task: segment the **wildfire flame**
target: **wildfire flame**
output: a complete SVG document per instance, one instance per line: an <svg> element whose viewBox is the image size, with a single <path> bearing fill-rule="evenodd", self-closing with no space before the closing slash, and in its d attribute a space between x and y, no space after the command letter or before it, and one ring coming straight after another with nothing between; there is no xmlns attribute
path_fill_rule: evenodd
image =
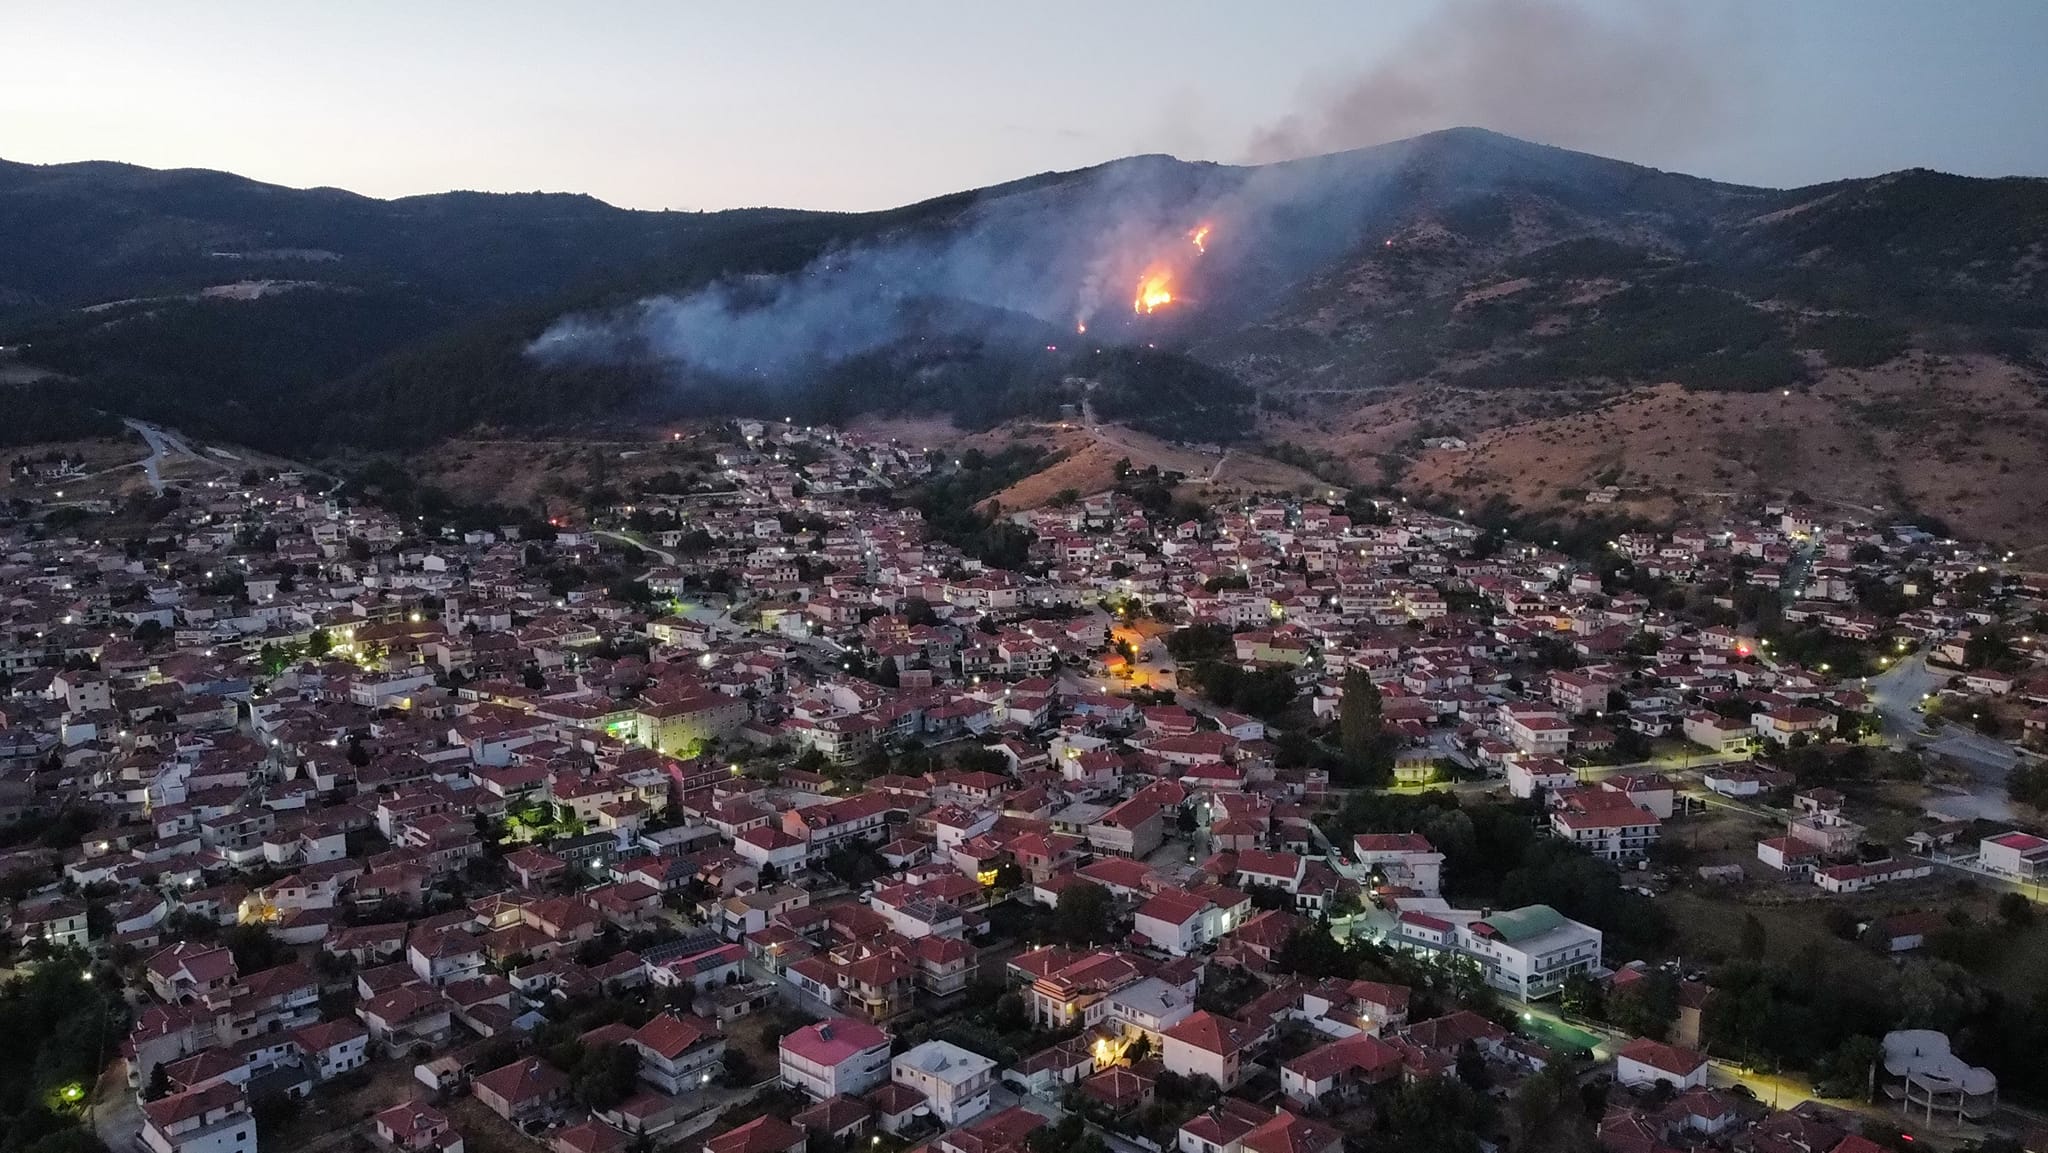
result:
<svg viewBox="0 0 2048 1153"><path fill-rule="evenodd" d="M1147 272L1141 279L1134 300L1134 313L1149 314L1173 302L1174 297L1170 289L1171 274L1163 269Z"/></svg>
<svg viewBox="0 0 2048 1153"><path fill-rule="evenodd" d="M1077 334L1085 334L1087 331L1087 326L1085 321L1079 321L1076 326Z"/></svg>
<svg viewBox="0 0 2048 1153"><path fill-rule="evenodd" d="M1200 224L1188 236L1198 252L1206 253L1206 241L1212 230L1212 226L1208 224Z"/></svg>

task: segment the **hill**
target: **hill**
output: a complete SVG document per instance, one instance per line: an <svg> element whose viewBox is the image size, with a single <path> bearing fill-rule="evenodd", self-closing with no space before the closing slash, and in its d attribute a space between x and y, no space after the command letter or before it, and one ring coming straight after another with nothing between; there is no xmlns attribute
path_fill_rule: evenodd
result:
<svg viewBox="0 0 2048 1153"><path fill-rule="evenodd" d="M2040 532L2008 470L2048 445L2036 399L2048 322L2048 182L1970 179L1917 170L1788 191L1731 185L1464 129L1263 168L1142 157L980 189L880 213L631 213L579 196L453 194L393 201L264 185L219 173L157 172L117 165L0 166L0 240L25 256L0 274L0 335L28 365L68 376L68 386L21 393L37 406L132 413L299 455L327 446L416 447L475 430L600 429L677 416L750 412L833 420L946 412L969 433L1014 420L1049 420L1091 399L1101 417L1174 442L1290 442L1328 457L1324 472L1572 514L1615 468L1644 482L1619 488L1624 512L1676 516L1685 491L1799 490L1898 515L1929 514L2024 542ZM1703 398L1725 422L1649 434L1633 415L1666 384ZM1797 467L1757 446L1790 390L1820 449ZM1460 464L1417 452L1425 437L1450 433L1482 446ZM1719 460L1659 471L1665 441Z"/></svg>

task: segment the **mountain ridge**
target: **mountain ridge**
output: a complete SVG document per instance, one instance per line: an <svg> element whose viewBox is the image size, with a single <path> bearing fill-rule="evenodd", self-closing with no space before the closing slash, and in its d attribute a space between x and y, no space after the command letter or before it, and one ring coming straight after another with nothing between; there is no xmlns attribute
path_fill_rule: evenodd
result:
<svg viewBox="0 0 2048 1153"><path fill-rule="evenodd" d="M0 161L0 244L28 255L0 277L0 342L26 344L25 360L69 377L73 403L166 420L273 449L329 443L412 448L477 428L542 428L746 411L801 411L818 419L946 409L972 427L1051 415L1089 379L1120 400L1104 414L1174 439L1316 439L1364 476L1407 452L1398 439L1347 432L1358 417L1418 401L1475 434L1586 411L1666 381L1704 393L1802 391L1839 398L1835 418L1859 428L1896 399L1862 397L1843 377L1948 358L1999 373L2011 426L2048 440L2027 388L2038 384L2048 317L2048 180L1959 177L1919 168L1789 190L1732 184L1464 128L1262 167L1142 155L965 190L870 214L764 208L681 214L617 208L584 194L448 192L387 201L333 189L295 190L219 173L86 162L40 183ZM648 310L725 326L794 297L841 331L850 320L880 327L857 343L773 376L690 363L701 332L660 326ZM1121 311L1125 280L1207 212L1219 229L1200 259L1180 251L1185 297L1152 318ZM541 335L578 316L607 338L584 358L543 363L528 352ZM862 312L813 291L861 260L892 278ZM248 285L249 299L192 298L222 281ZM1856 491L1922 490L1893 480ZM1077 308L1091 335L1071 336Z"/></svg>

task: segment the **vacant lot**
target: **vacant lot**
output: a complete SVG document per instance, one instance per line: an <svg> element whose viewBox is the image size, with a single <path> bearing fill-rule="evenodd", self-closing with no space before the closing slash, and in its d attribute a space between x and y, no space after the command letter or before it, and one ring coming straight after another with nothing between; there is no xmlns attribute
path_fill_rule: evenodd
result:
<svg viewBox="0 0 2048 1153"><path fill-rule="evenodd" d="M1696 961L1707 966L1735 956L1746 916L1754 915L1765 928L1766 956L1776 962L1788 962L1816 944L1837 964L1878 972L1893 962L1860 944L1839 938L1829 931L1824 918L1831 906L1847 908L1862 922L1904 911L1962 909L1978 923L1997 925L1997 950L1967 966L1984 982L2015 999L2030 1000L2048 989L2048 907L2039 906L2033 925L2015 928L1999 922L1995 904L2000 893L1979 887L1959 889L1955 880L1937 874L1936 878L1847 897L1832 897L1818 891L1778 886L1716 890L1696 888L1674 890L1659 897L1680 937L1675 949L1689 967Z"/></svg>
<svg viewBox="0 0 2048 1153"><path fill-rule="evenodd" d="M424 1088L412 1078L412 1064L408 1061L383 1061L367 1067L370 1077L360 1085L330 1084L317 1089L313 1096L273 1129L262 1134L261 1141L270 1147L298 1150L317 1147L336 1151L370 1147L368 1121L384 1109L424 1093Z"/></svg>

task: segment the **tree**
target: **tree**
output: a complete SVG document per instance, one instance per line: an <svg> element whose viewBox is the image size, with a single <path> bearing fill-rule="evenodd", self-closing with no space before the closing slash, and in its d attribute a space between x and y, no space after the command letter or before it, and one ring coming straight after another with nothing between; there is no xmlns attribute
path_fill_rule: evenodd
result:
<svg viewBox="0 0 2048 1153"><path fill-rule="evenodd" d="M1353 962L1343 945L1335 940L1325 923L1302 926L1290 935L1274 958L1274 968L1313 978L1338 976L1349 977L1355 975Z"/></svg>
<svg viewBox="0 0 2048 1153"><path fill-rule="evenodd" d="M1650 973L1607 998L1607 1019L1623 1032L1656 1040L1663 1040L1678 1014L1678 983L1675 975L1660 971Z"/></svg>
<svg viewBox="0 0 2048 1153"><path fill-rule="evenodd" d="M721 1084L729 1088L738 1088L751 1085L756 1077L756 1071L750 1059L740 1049L728 1048L724 1057Z"/></svg>
<svg viewBox="0 0 2048 1153"><path fill-rule="evenodd" d="M220 936L220 942L230 950L239 972L246 975L283 964L292 958L291 949L281 941L264 925L252 923L238 925L225 929Z"/></svg>
<svg viewBox="0 0 2048 1153"><path fill-rule="evenodd" d="M1516 1087L1510 1102L1511 1133L1516 1139L1514 1146L1523 1153L1574 1153L1594 1146L1594 1135L1575 1083L1576 1074L1569 1062L1553 1061Z"/></svg>
<svg viewBox="0 0 2048 1153"><path fill-rule="evenodd" d="M1177 662L1189 663L1216 659L1232 651L1231 632L1226 626L1211 624L1196 624L1181 628L1168 636L1165 643L1169 653Z"/></svg>
<svg viewBox="0 0 2048 1153"><path fill-rule="evenodd" d="M2035 911L2032 903L2022 893L2015 891L2003 894L1998 901L1998 912L2002 920L2014 928L2023 928L2031 925L2034 919Z"/></svg>
<svg viewBox="0 0 2048 1153"><path fill-rule="evenodd" d="M1858 1034L1845 1039L1814 1071L1814 1082L1817 1095L1841 1098L1866 1098L1869 1092L1871 1072L1881 1053L1881 1046L1875 1037Z"/></svg>
<svg viewBox="0 0 2048 1153"><path fill-rule="evenodd" d="M1948 961L1933 960L1903 967L1893 974L1886 991L1898 1017L1898 1027L1954 1032L1960 1023L1982 1009L1985 993L1965 969Z"/></svg>
<svg viewBox="0 0 2048 1153"><path fill-rule="evenodd" d="M1347 671L1343 679L1340 706L1340 745L1353 783L1377 783L1386 781L1391 774L1393 759L1392 742L1385 728L1382 695L1365 670L1355 668Z"/></svg>
<svg viewBox="0 0 2048 1153"><path fill-rule="evenodd" d="M1067 887L1059 895L1052 919L1053 933L1072 947L1084 947L1108 942L1114 935L1114 901L1106 887L1092 882L1078 882Z"/></svg>
<svg viewBox="0 0 2048 1153"><path fill-rule="evenodd" d="M1494 1080L1486 1065L1484 1058L1474 1043L1468 1041L1460 1050L1456 1058L1454 1068L1459 1080L1476 1092L1484 1093L1491 1089Z"/></svg>
<svg viewBox="0 0 2048 1153"><path fill-rule="evenodd" d="M1087 1134L1087 1121L1083 1113L1077 1110L1067 1112L1057 1123L1041 1127L1026 1137L1026 1145L1030 1153L1073 1153L1077 1146Z"/></svg>
<svg viewBox="0 0 2048 1153"><path fill-rule="evenodd" d="M1028 1012L1021 995L1015 992L1004 992L995 999L991 1026L1000 1031L1009 1033L1029 1026Z"/></svg>
<svg viewBox="0 0 2048 1153"><path fill-rule="evenodd" d="M1751 960L1763 959L1767 951L1767 935L1764 925L1753 912L1745 915L1740 932L1740 955Z"/></svg>
<svg viewBox="0 0 2048 1153"><path fill-rule="evenodd" d="M171 1090L171 1080L168 1070L168 1062L159 1061L153 1068L143 1094L145 1100L154 1101L168 1094Z"/></svg>
<svg viewBox="0 0 2048 1153"><path fill-rule="evenodd" d="M594 1111L610 1109L632 1094L636 1086L640 1057L637 1049L621 1042L587 1049L582 1053L571 1075L571 1090L578 1102L586 1108Z"/></svg>
<svg viewBox="0 0 2048 1153"><path fill-rule="evenodd" d="M1383 730L1382 695L1364 669L1352 668L1343 676L1340 712L1341 746L1346 755L1359 763L1370 755Z"/></svg>

